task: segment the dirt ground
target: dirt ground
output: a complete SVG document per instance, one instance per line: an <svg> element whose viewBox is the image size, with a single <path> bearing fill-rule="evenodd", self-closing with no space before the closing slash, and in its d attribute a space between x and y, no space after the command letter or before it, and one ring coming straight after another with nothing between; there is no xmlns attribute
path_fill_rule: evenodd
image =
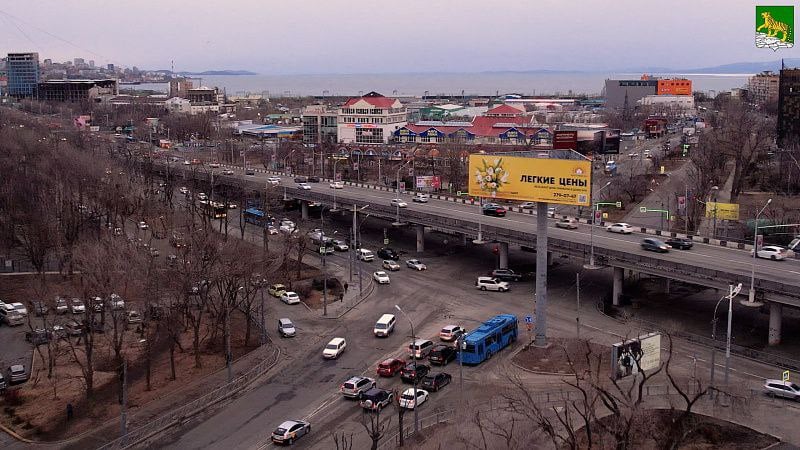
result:
<svg viewBox="0 0 800 450"><path fill-rule="evenodd" d="M589 360L595 366L599 364L600 370L606 372L610 366L609 352L607 347L588 342L571 339L556 338L551 340L551 345L546 348L542 348L531 346L525 347L512 358L513 363L528 370L540 372L569 374L582 372L589 369ZM591 351L591 357L588 361L586 356L588 351ZM596 359L600 358L599 363Z"/></svg>

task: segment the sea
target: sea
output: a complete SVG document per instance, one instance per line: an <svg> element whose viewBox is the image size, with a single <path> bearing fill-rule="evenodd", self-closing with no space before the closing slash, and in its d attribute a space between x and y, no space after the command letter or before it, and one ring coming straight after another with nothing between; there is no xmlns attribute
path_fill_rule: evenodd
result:
<svg viewBox="0 0 800 450"><path fill-rule="evenodd" d="M271 97L324 96L356 96L375 91L387 96L418 97L426 95L471 96L490 96L513 93L526 96L545 95L600 95L606 79L639 79L642 73L574 72L483 72L477 73L330 74L320 75L248 75L192 76L195 86L215 86L225 91L228 95L261 94ZM687 78L693 81L693 90L711 94L745 86L751 74L705 74L655 73L650 75L666 78ZM167 83L144 83L137 85L122 85L124 89L146 90L168 92Z"/></svg>

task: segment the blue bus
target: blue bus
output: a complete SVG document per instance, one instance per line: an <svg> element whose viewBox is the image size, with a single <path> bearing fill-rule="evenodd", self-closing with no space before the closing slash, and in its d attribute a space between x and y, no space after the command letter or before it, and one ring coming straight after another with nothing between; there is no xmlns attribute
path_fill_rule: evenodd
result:
<svg viewBox="0 0 800 450"><path fill-rule="evenodd" d="M243 214L245 222L256 225L260 227L263 227L272 223L271 217L267 215L261 210L255 207L251 207L246 209Z"/></svg>
<svg viewBox="0 0 800 450"><path fill-rule="evenodd" d="M470 332L463 338L462 345L458 357L463 364L477 365L490 358L494 354L501 350L517 339L518 331L518 322L516 316L509 314L502 314L494 317L483 323L481 326Z"/></svg>

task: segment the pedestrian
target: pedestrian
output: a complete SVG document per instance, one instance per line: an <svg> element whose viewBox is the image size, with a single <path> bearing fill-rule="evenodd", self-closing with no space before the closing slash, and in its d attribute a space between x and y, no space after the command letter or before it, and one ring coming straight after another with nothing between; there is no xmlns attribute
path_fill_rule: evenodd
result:
<svg viewBox="0 0 800 450"><path fill-rule="evenodd" d="M69 402L66 406L66 410L67 420L68 421L72 420L74 413L73 405L70 403Z"/></svg>
<svg viewBox="0 0 800 450"><path fill-rule="evenodd" d="M340 292L339 297L339 301L341 302L343 301L344 293Z"/></svg>
<svg viewBox="0 0 800 450"><path fill-rule="evenodd" d="M346 293L348 289L348 284L346 281L344 284L344 292Z"/></svg>

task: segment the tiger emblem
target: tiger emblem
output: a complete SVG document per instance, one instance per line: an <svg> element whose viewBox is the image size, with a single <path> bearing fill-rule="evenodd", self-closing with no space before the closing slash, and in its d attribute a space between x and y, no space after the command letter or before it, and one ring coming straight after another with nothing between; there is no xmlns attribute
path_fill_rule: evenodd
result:
<svg viewBox="0 0 800 450"><path fill-rule="evenodd" d="M766 27L768 37L777 37L778 33L782 33L781 41L785 43L791 30L789 25L775 20L768 11L766 11L761 13L761 16L765 22L756 29L757 33Z"/></svg>

